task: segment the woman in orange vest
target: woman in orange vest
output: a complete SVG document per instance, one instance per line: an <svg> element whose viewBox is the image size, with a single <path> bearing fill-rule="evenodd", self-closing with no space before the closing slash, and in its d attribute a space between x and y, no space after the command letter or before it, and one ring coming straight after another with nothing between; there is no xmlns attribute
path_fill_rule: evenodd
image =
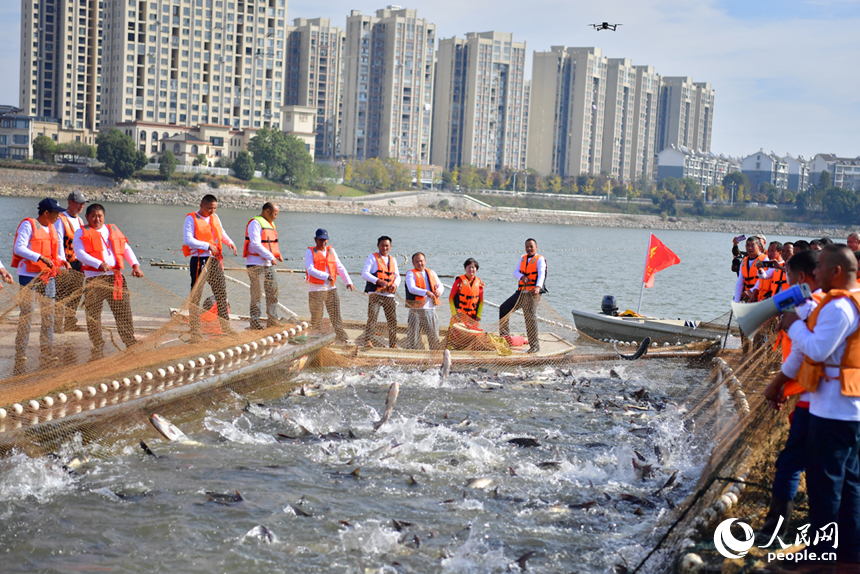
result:
<svg viewBox="0 0 860 574"><path fill-rule="evenodd" d="M452 322L459 322L464 323L468 329L477 329L481 318L484 293L484 285L481 279L475 276L480 264L473 258L469 258L464 263L464 274L456 278L449 295L449 302L451 309Z"/></svg>
<svg viewBox="0 0 860 574"><path fill-rule="evenodd" d="M545 258L537 253L537 241L529 237L525 243L525 254L521 258L519 263L514 272L514 278L518 280L518 287L517 292L506 300L500 307L500 321L499 330L502 337L509 337L509 316L518 309L522 309L525 320L529 346L528 354L539 352L539 333L537 321L537 305L541 293L545 293L545 282L547 271L547 263Z"/></svg>
<svg viewBox="0 0 860 574"><path fill-rule="evenodd" d="M21 290L20 309L15 346L16 352L13 373L17 375L25 373L26 355L29 339L34 292L40 295L41 326L40 337L40 354L42 367L56 366L60 360L53 352L54 318L54 300L56 296L56 274L69 266L65 258L63 247L54 224L65 210L54 199L46 198L38 203L38 218L25 218L19 225L16 233L11 266L17 269L20 287L32 286Z"/></svg>

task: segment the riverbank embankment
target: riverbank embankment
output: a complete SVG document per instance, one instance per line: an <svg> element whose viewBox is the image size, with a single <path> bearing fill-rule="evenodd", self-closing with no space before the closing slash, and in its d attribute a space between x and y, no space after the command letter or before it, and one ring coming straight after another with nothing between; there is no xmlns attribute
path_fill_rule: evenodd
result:
<svg viewBox="0 0 860 574"><path fill-rule="evenodd" d="M692 231L812 237L828 236L838 240L846 237L849 232L842 226L824 226L799 223L765 222L685 217L669 217L551 210L492 207L467 195L435 191L421 191L386 193L350 198L253 191L230 185L221 185L217 190L202 182L193 187L178 187L163 183L131 182L118 186L108 178L91 174L76 174L0 169L0 196L33 197L53 197L62 201L72 188L84 191L92 201L127 203L197 206L203 193L217 194L221 207L258 210L263 201L276 200L282 211L382 216L477 220L579 226Z"/></svg>

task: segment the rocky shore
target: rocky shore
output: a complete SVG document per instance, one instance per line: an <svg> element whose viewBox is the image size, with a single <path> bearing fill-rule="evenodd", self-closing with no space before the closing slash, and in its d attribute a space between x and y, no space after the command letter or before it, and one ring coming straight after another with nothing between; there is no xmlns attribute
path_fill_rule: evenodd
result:
<svg viewBox="0 0 860 574"><path fill-rule="evenodd" d="M411 205L399 205L396 196L387 194L354 198L305 196L289 193L257 192L230 185L222 185L216 190L203 183L183 188L161 183L138 182L119 186L107 178L85 174L63 174L0 169L0 196L35 197L54 197L62 202L71 189L81 189L94 201L196 206L204 193L212 193L218 196L220 205L224 207L258 210L262 202L270 198L277 200L282 211L363 215L520 222L543 224L714 232L815 237L827 236L844 240L849 231L840 226L815 226L799 223L782 223L696 218L663 218L659 216L590 213L531 209L491 208L463 201L460 194L450 194L452 207L439 207L439 193L433 193L426 205L415 205L414 197Z"/></svg>

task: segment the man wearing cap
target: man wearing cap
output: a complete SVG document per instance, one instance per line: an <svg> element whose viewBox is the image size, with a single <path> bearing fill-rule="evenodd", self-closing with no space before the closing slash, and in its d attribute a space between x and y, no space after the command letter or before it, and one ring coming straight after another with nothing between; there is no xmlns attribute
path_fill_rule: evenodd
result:
<svg viewBox="0 0 860 574"><path fill-rule="evenodd" d="M185 220L183 236L183 252L186 257L191 255L190 264L192 296L199 276L203 270L207 270L206 280L209 284L215 297L218 315L222 323L222 332L231 335L236 333L229 327L229 320L226 287L222 264L223 258L223 248L226 244L236 256L237 251L234 243L223 228L219 218L215 213L218 202L214 195L208 194L202 198L199 210L188 214ZM191 342L201 341L200 328L200 299L203 287L190 301L189 315L191 331ZM207 263L214 259L207 268Z"/></svg>
<svg viewBox="0 0 860 574"><path fill-rule="evenodd" d="M57 274L68 267L61 238L54 225L64 210L53 198L46 198L38 203L38 218L26 218L19 224L14 242L12 266L17 268L19 283L22 288L20 298L20 313L15 344L16 352L13 374L24 374L26 362L26 353L29 341L34 292L40 295L41 324L40 335L40 361L42 367L55 366L59 361L53 352L54 316L54 306L56 295L56 285L55 278Z"/></svg>
<svg viewBox="0 0 860 574"><path fill-rule="evenodd" d="M86 216L88 224L76 232L73 241L74 251L86 277L85 302L87 329L92 345L91 360L102 359L104 344L101 320L103 304L107 301L115 320L120 337L127 348L136 344L132 319L129 288L122 274L126 262L132 266L133 277L144 277L137 259L126 238L115 224L105 224L105 208L97 203L87 207Z"/></svg>
<svg viewBox="0 0 860 574"><path fill-rule="evenodd" d="M84 276L81 271L81 264L76 258L72 242L75 234L84 224L79 214L88 200L81 191L76 191L69 194L66 212L60 214L55 226L62 239L66 259L70 265L70 272L61 274L56 278L57 284L57 299L64 306L58 309L62 314L56 318L56 333L81 330L76 321L76 311L81 299L84 280Z"/></svg>
<svg viewBox="0 0 860 574"><path fill-rule="evenodd" d="M251 219L247 224L243 251L250 280L250 329L262 330L260 305L261 293L260 283L262 279L266 302L267 326L272 327L281 324L278 311L278 286L273 267L283 260L279 249L277 232L274 223L279 213L279 207L271 202L266 202L262 207L262 211L260 215Z"/></svg>
<svg viewBox="0 0 860 574"><path fill-rule="evenodd" d="M348 290L355 290L347 271L339 259L332 246L328 245L329 235L325 229L317 229L315 235L315 246L308 248L305 255L306 278L309 288L309 305L311 316L312 329L320 329L323 315L323 305L327 309L332 325L335 331L337 343L345 345L351 344L343 328L339 299L335 284L338 274L342 278Z"/></svg>

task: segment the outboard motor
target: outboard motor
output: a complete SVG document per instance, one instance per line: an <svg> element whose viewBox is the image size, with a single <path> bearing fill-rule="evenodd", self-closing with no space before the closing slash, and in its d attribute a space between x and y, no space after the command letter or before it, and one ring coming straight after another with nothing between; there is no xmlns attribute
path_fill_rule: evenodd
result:
<svg viewBox="0 0 860 574"><path fill-rule="evenodd" d="M612 295L604 295L601 306L601 313L605 315L614 316L618 316L618 309L616 305L616 297Z"/></svg>

